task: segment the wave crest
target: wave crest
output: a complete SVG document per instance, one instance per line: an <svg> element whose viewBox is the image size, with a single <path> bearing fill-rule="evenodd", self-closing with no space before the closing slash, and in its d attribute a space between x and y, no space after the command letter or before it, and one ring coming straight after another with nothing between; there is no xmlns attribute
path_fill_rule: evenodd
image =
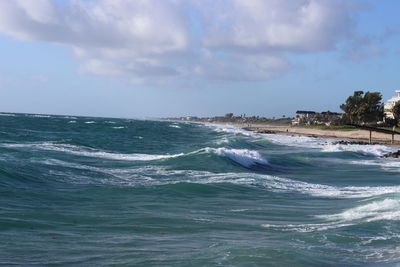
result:
<svg viewBox="0 0 400 267"><path fill-rule="evenodd" d="M15 144L1 144L0 146L4 147L13 148L30 148L37 149L54 151L63 152L80 156L117 160L140 161L147 161L165 159L179 157L185 155L184 153L174 154L159 155L155 154L147 154L135 153L129 154L108 152L90 148L66 144L60 144L48 142L42 143Z"/></svg>
<svg viewBox="0 0 400 267"><path fill-rule="evenodd" d="M217 155L227 157L236 162L246 167L250 167L257 164L261 164L265 165L269 162L261 156L259 152L251 150L245 149L239 149L217 148L206 148L206 151Z"/></svg>

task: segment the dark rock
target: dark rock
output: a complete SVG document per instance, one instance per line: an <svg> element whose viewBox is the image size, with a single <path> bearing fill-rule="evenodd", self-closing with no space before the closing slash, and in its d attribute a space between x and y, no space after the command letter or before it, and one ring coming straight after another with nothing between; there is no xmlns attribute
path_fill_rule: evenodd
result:
<svg viewBox="0 0 400 267"><path fill-rule="evenodd" d="M260 130L259 133L270 134L276 134L276 132L275 131L265 130Z"/></svg>
<svg viewBox="0 0 400 267"><path fill-rule="evenodd" d="M335 145L337 144L344 145L369 145L369 143L368 142L360 141L351 141L341 140L339 141L334 142L331 144Z"/></svg>
<svg viewBox="0 0 400 267"><path fill-rule="evenodd" d="M385 158L399 158L400 156L400 150L396 151L398 152L392 152L385 154L382 156L380 157Z"/></svg>

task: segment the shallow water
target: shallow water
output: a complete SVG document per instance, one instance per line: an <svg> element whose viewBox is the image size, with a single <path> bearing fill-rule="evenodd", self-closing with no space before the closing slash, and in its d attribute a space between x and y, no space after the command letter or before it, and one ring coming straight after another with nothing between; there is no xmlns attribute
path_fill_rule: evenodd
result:
<svg viewBox="0 0 400 267"><path fill-rule="evenodd" d="M400 263L400 161L396 159L382 159L378 157L397 148L375 145L334 145L330 139L257 134L227 127L190 123L101 118L15 114L1 114L0 121L0 265L119 265L196 266L212 265L245 266L392 266Z"/></svg>

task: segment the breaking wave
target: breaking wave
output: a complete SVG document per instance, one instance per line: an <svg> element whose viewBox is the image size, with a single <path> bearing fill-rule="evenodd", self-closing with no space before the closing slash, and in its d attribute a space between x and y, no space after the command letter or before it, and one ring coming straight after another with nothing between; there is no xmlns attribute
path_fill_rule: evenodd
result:
<svg viewBox="0 0 400 267"><path fill-rule="evenodd" d="M381 220L393 220L400 221L400 199L387 198L377 201L351 208L340 213L328 215L319 215L315 217L331 221L343 223L352 223L361 221L364 222L371 222Z"/></svg>
<svg viewBox="0 0 400 267"><path fill-rule="evenodd" d="M239 185L255 186L264 188L268 191L278 193L295 193L322 198L351 199L358 199L376 197L400 193L400 186L347 186L341 187L307 182L275 176L263 174L227 172L229 173L216 173L207 171L189 170L180 170L170 169L160 166L153 166L125 168L105 168L95 167L83 164L67 162L60 160L52 159L41 162L50 165L62 165L62 166L116 175L120 178L125 178L121 181L110 178L109 183L114 184L134 186L172 184L185 182L198 184L229 183ZM164 155L132 154L93 154L96 156L104 157L109 159L128 160L156 160L183 156L186 154ZM143 180L135 180L137 183L132 182L134 177L146 178L145 181L153 181L142 184ZM198 153L198 151L187 153L190 154Z"/></svg>
<svg viewBox="0 0 400 267"><path fill-rule="evenodd" d="M283 231L308 232L320 231L356 225L384 220L389 221L400 221L400 199L386 198L384 199L375 201L348 209L340 213L319 215L313 216L316 218L325 221L320 223L298 224L261 224L262 227L275 229Z"/></svg>
<svg viewBox="0 0 400 267"><path fill-rule="evenodd" d="M204 124L208 127L217 132L221 132L244 135L244 136L264 139L276 144L287 146L304 148L315 149L324 152L353 152L367 156L371 156L378 157L388 153L393 152L395 148L383 145L373 145L365 144L367 145L351 144L334 144L338 139L326 138L320 138L296 135L280 134L260 134L229 126Z"/></svg>
<svg viewBox="0 0 400 267"><path fill-rule="evenodd" d="M178 125L176 124L172 124L170 125L169 126L169 127L174 128L182 128Z"/></svg>
<svg viewBox="0 0 400 267"><path fill-rule="evenodd" d="M390 152L392 152L394 149L390 147L382 145L361 145L351 144L347 145L337 144L328 144L322 147L322 152L354 152L368 156L373 156L378 157Z"/></svg>
<svg viewBox="0 0 400 267"><path fill-rule="evenodd" d="M15 144L1 144L0 147L15 148L26 148L55 151L68 153L80 156L109 159L114 160L119 160L142 161L147 161L165 159L183 156L184 153L168 155L162 155L144 154L138 153L128 154L118 153L114 153L78 146L66 144L60 144L48 142L42 143Z"/></svg>
<svg viewBox="0 0 400 267"><path fill-rule="evenodd" d="M259 164L268 164L268 161L261 156L259 152L251 150L245 149L238 149L218 148L206 148L206 151L217 155L227 157L236 162L246 167L251 167L252 165Z"/></svg>

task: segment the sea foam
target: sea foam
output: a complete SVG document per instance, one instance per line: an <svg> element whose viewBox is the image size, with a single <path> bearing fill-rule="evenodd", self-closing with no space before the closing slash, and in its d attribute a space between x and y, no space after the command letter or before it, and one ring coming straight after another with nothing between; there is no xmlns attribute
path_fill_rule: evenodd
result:
<svg viewBox="0 0 400 267"><path fill-rule="evenodd" d="M0 146L4 147L15 148L30 148L44 150L48 150L68 153L80 156L109 159L114 160L120 160L143 161L147 161L165 159L177 157L185 155L183 153L168 155L141 154L141 153L126 154L122 153L115 153L98 150L85 147L78 146L66 144L60 144L49 142L44 142L42 143L37 143L15 144L1 144Z"/></svg>
<svg viewBox="0 0 400 267"><path fill-rule="evenodd" d="M251 167L252 165L259 164L268 164L268 161L261 156L259 152L251 150L245 149L238 149L218 148L206 148L206 151L217 155L227 157L236 162L246 167Z"/></svg>
<svg viewBox="0 0 400 267"><path fill-rule="evenodd" d="M318 151L330 153L335 152L353 152L367 156L379 157L385 154L396 150L396 148L383 145L373 145L365 144L367 145L349 144L346 145L342 144L334 144L338 139L326 138L320 138L296 135L280 134L260 134L229 126L208 124L204 125L218 132L224 132L237 135L238 134L253 138L261 138L276 144L280 145L312 149L318 150Z"/></svg>
<svg viewBox="0 0 400 267"><path fill-rule="evenodd" d="M400 221L400 199L386 198L378 201L374 201L370 203L361 205L344 211L340 213L328 215L319 215L315 217L323 219L330 221L336 221L342 223L349 223L362 221L363 222L370 222L380 220L393 220Z"/></svg>
<svg viewBox="0 0 400 267"><path fill-rule="evenodd" d="M367 223L384 220L395 221L400 221L400 199L386 198L385 199L371 202L366 204L362 204L358 206L345 210L340 213L319 215L313 216L324 221L320 223L298 224L261 224L262 227L275 229L283 231L308 232L322 231ZM388 238L386 237L382 239Z"/></svg>
<svg viewBox="0 0 400 267"><path fill-rule="evenodd" d="M295 193L309 195L313 197L343 199L359 199L384 196L400 193L400 186L347 186L341 187L315 183L311 183L298 180L264 174L246 173L235 173L231 172L225 173L216 173L207 171L187 170L178 170L170 169L160 166L132 167L128 169L122 168L102 168L74 163L70 163L55 159L45 161L46 164L56 165L60 164L65 166L110 174L118 174L118 177L129 180L129 185L144 186L139 179L134 185L130 179L134 176L142 177L155 178L151 183L153 185L174 184L183 182L200 184L225 183L262 187L271 192L282 193ZM100 157L104 157L113 159L134 160L153 160L183 156L182 154L170 155L158 155L136 154L121 155L119 154L100 154ZM117 181L110 179L110 183L117 183L125 184L125 180ZM199 151L194 151L193 155ZM99 154L94 155L99 156Z"/></svg>

